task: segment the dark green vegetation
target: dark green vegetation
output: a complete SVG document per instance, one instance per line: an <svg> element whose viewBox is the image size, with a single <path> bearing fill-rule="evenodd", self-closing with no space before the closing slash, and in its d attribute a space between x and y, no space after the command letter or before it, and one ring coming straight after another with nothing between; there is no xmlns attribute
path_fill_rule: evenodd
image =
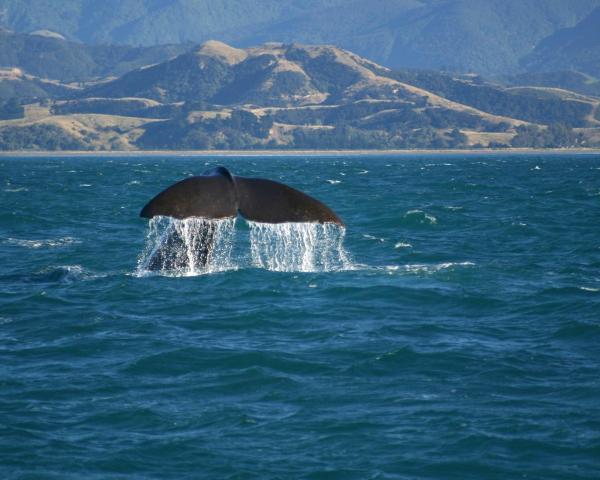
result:
<svg viewBox="0 0 600 480"><path fill-rule="evenodd" d="M13 151L24 150L87 150L88 147L86 143L77 139L65 132L62 128L52 125L43 124L39 125L34 124L23 127L9 126L0 129L0 145L2 150L9 150Z"/></svg>
<svg viewBox="0 0 600 480"><path fill-rule="evenodd" d="M314 44L323 43L341 46L393 68L441 68L464 72L473 71L485 74L500 74L513 73L519 69L519 63L536 45L542 50L527 62L527 67L547 69L543 59L538 63L539 55L552 54L553 44L550 39L561 30L573 27L583 21L581 29L592 31L598 24L594 17L586 18L600 4L600 0L307 0L300 2L292 0L0 0L1 21L7 28L26 33L45 28L60 33L68 39L97 44L153 45L191 41L196 43L215 38L243 47L273 40ZM598 55L579 49L589 37L578 35L571 52L583 57L576 65L565 67L563 61L560 68L599 68Z"/></svg>
<svg viewBox="0 0 600 480"><path fill-rule="evenodd" d="M291 149L373 149L513 147L582 147L600 144L599 99L563 90L541 87L506 86L490 82L479 76L412 70L392 71L345 50L333 47L275 43L247 49L236 49L220 42L213 41L167 61L133 70L116 79L68 86L57 81L44 81L15 69L6 69L0 85L49 85L41 102L23 94L21 103L28 103L23 120L0 123L1 149ZM6 92L16 99L15 88Z"/></svg>
<svg viewBox="0 0 600 480"><path fill-rule="evenodd" d="M532 53L524 58L522 63L529 71L540 72L550 72L560 70L574 70L583 72L600 78L600 6L577 25L571 28L562 29L540 42Z"/></svg>
<svg viewBox="0 0 600 480"><path fill-rule="evenodd" d="M470 78L466 77L459 78L437 72L400 71L391 75L396 79L428 90L448 99L471 106L489 113L516 118L535 123L561 123L574 127L584 127L587 123L586 117L592 112L592 104L578 101L565 101L559 96L546 91L522 91L501 89L498 85L489 84L479 77Z"/></svg>
<svg viewBox="0 0 600 480"><path fill-rule="evenodd" d="M600 80L590 75L570 70L572 71L559 71L521 74L516 76L504 77L500 79L503 84L514 86L534 86L554 88L560 88L591 96L600 97Z"/></svg>
<svg viewBox="0 0 600 480"><path fill-rule="evenodd" d="M6 120L19 119L24 117L24 108L17 99L13 97L5 102L0 102L0 120Z"/></svg>
<svg viewBox="0 0 600 480"><path fill-rule="evenodd" d="M64 82L79 82L97 78L121 75L131 70L145 65L163 61L190 48L190 45L169 45L140 48L123 46L86 45L79 43L69 42L59 38L54 38L41 35L27 35L0 30L0 67L18 67L32 76L57 80Z"/></svg>

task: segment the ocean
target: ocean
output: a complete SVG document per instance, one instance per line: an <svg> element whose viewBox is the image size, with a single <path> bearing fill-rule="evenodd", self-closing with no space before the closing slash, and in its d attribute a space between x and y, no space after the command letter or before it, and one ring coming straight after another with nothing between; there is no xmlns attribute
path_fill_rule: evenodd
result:
<svg viewBox="0 0 600 480"><path fill-rule="evenodd" d="M0 477L4 479L517 479L600 479L600 155L442 155L388 156L174 157L166 155L147 157L94 157L0 158ZM346 229L301 225L271 227L238 219L223 226L222 249L207 268L151 272L146 269L148 255L160 240L161 221L142 220L138 214L149 198L176 181L222 164L235 174L280 180L325 202L345 221Z"/></svg>

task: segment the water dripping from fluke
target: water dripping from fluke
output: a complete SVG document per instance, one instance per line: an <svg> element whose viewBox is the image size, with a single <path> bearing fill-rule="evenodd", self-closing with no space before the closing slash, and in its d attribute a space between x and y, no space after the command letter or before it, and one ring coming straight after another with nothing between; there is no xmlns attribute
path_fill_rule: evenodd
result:
<svg viewBox="0 0 600 480"><path fill-rule="evenodd" d="M351 268L349 256L344 247L345 228L331 223L287 223L275 224L248 222L250 227L250 241L251 261L253 266L274 271L293 272L291 271L308 272L346 270Z"/></svg>
<svg viewBox="0 0 600 480"><path fill-rule="evenodd" d="M156 273L172 276L192 276L229 270L237 268L230 260L235 238L235 218L221 219L217 220L193 217L180 220L169 217L158 216L150 219L145 248L138 261L137 273L141 275Z"/></svg>
<svg viewBox="0 0 600 480"><path fill-rule="evenodd" d="M248 268L257 268L281 272L323 272L355 269L344 246L345 228L332 223L284 223L274 224L247 221L247 235L237 235L236 228L237 219L233 218L219 220L193 217L180 220L169 217L158 216L151 219L144 249L138 260L137 275L159 274L169 276L192 276Z"/></svg>

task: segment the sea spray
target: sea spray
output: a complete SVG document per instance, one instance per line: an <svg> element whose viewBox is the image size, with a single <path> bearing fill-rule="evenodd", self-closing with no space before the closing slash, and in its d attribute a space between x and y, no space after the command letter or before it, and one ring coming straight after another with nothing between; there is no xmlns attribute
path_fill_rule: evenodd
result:
<svg viewBox="0 0 600 480"><path fill-rule="evenodd" d="M235 225L236 219L208 219L194 217L180 220L167 217L158 216L150 219L145 248L138 261L138 273L142 274L152 270L177 276L190 276L227 270L234 268L231 257L235 236Z"/></svg>
<svg viewBox="0 0 600 480"><path fill-rule="evenodd" d="M352 268L349 256L344 247L345 228L332 224L304 223L289 223L275 224L247 222L249 227L248 244L236 245L236 219L213 220L195 217L181 220L158 216L150 220L145 247L138 260L137 274L144 275L151 271L173 276L191 276L247 267L256 267L274 271L293 271L306 272L344 270Z"/></svg>
<svg viewBox="0 0 600 480"><path fill-rule="evenodd" d="M248 222L250 229L250 243L251 261L253 266L274 271L295 271L306 272L340 270L348 269L351 263L343 245L345 234L345 229L335 224L301 223L292 223L272 224L253 222Z"/></svg>

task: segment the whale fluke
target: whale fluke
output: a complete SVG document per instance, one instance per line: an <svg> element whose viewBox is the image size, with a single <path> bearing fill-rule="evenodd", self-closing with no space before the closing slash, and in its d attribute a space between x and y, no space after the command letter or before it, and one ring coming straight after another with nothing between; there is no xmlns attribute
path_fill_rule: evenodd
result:
<svg viewBox="0 0 600 480"><path fill-rule="evenodd" d="M281 183L264 179L239 177L233 176L225 167L218 167L200 176L189 178L176 183L157 195L142 209L140 216L146 218L157 216L165 216L181 219L192 217L202 217L212 219L234 218L238 213L248 220L266 223L305 222L334 223L343 226L343 222L331 209L321 202L300 191Z"/></svg>

